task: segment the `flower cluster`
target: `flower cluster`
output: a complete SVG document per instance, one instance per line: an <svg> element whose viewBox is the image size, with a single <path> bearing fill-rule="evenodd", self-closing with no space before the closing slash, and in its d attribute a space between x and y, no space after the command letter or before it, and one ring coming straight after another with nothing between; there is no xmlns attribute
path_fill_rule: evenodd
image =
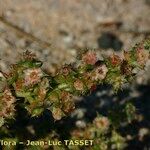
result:
<svg viewBox="0 0 150 150"><path fill-rule="evenodd" d="M105 83L107 84L111 84L114 90L116 91L122 88L124 84L131 82L134 78L139 70L144 69L148 60L150 59L150 41L148 40L139 44L138 44L129 51L123 51L122 56L114 54L108 57L104 57L102 61L97 59L95 51L87 51L81 55L81 57L75 64L65 65L52 76L46 73L42 69L42 62L36 59L35 55L27 51L23 54L23 58L18 62L10 67L12 68L8 74L0 72L0 126L3 130L2 135L8 134L9 140L13 137L20 138L18 133L14 136L15 131L9 132L9 128L7 128L13 119L18 119L18 111L23 110L23 112L28 113L28 117L39 117L47 108L52 114L54 120L59 120L63 117L69 115L75 108L74 96L80 96L85 95L95 90L97 85ZM123 149L126 145L126 139L120 135L118 131L121 122L126 118L126 123L131 123L133 119L136 119L136 108L130 103L128 103L125 108L118 112L110 111L109 117L102 116L98 116L90 123L82 127L71 131L70 136L71 139L93 139L95 143L89 150L98 149L98 150L119 149L117 150ZM87 149L84 147L76 146L74 147L67 147L69 149L76 149L74 150ZM57 141L62 138L55 135L48 137ZM65 149L65 146L63 145L60 149ZM7 121L7 127L4 126ZM22 139L25 138L21 136ZM9 127L13 127L13 125Z"/></svg>
<svg viewBox="0 0 150 150"><path fill-rule="evenodd" d="M0 75L0 90L7 87L4 91L0 91L1 92L0 99L1 108L0 112L1 116L8 116L9 112L14 112L14 103L15 99L20 100L23 99L24 105L23 103L24 108L28 111L31 116L39 116L46 109L50 110L55 120L59 120L73 111L75 107L73 97L76 96L84 95L96 89L97 84L107 83L112 85L115 91L122 88L123 84L130 82L133 78L135 76L134 69L143 69L146 63L150 56L149 47L149 41L148 41L138 44L129 51L123 51L123 58L115 54L109 57L104 57L103 61L98 60L94 51L88 51L82 54L81 59L77 61L77 65L65 65L60 69L57 72L53 77L43 72L41 68L42 62L36 59L34 55L27 51L23 54L23 58L19 62L12 66L10 73L6 75L5 80L2 73ZM12 95L9 88L10 86L16 98ZM3 107L5 104L5 110Z"/></svg>
<svg viewBox="0 0 150 150"><path fill-rule="evenodd" d="M125 83L129 83L133 79L136 74L135 75L135 70L139 70L144 69L145 66L147 61L150 59L150 49L148 46L148 44L150 44L149 40L145 42L143 42L138 44L130 50L128 51L123 51L122 57L117 56L119 55L113 54L108 60L107 58L106 62L108 69L108 71L106 79L106 82L113 85L115 91L116 90L121 89L122 87Z"/></svg>

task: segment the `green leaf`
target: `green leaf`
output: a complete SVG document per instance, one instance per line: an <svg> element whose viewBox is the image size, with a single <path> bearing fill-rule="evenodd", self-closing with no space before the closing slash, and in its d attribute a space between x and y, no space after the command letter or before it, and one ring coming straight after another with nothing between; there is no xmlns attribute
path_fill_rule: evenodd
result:
<svg viewBox="0 0 150 150"><path fill-rule="evenodd" d="M41 61L37 61L33 60L34 61L28 61L26 60L24 61L25 60L21 61L17 64L20 66L26 68L34 68L35 67L36 68L41 67L43 63Z"/></svg>

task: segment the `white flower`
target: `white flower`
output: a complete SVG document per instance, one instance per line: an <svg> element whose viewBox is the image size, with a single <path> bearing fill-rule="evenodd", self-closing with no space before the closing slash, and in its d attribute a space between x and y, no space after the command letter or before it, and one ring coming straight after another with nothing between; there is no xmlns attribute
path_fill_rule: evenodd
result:
<svg viewBox="0 0 150 150"><path fill-rule="evenodd" d="M32 69L28 69L24 71L25 73L25 84L26 86L31 85L33 85L39 83L41 81L41 77L43 76L42 70L39 68L36 68Z"/></svg>
<svg viewBox="0 0 150 150"><path fill-rule="evenodd" d="M105 66L107 65L100 65L102 66L98 66L98 67L94 69L92 80L95 80L93 81L97 80L96 81L101 80L103 80L105 78L108 71L107 67Z"/></svg>
<svg viewBox="0 0 150 150"><path fill-rule="evenodd" d="M96 127L103 130L107 130L109 128L110 124L110 122L107 117L96 117L93 122Z"/></svg>

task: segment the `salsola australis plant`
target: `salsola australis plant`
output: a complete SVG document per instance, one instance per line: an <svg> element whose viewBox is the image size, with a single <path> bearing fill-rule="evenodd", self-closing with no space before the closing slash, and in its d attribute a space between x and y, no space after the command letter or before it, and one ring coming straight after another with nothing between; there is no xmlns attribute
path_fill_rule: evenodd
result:
<svg viewBox="0 0 150 150"><path fill-rule="evenodd" d="M20 106L22 108L26 110L31 117L38 117L43 113L45 109L50 110L54 119L59 120L63 117L70 114L75 108L74 96L78 96L85 95L95 90L97 85L105 83L113 85L112 86L115 92L122 88L124 84L129 83L135 78L137 71L145 68L146 63L150 57L150 42L148 39L147 41L137 44L129 51L123 51L121 56L114 54L110 56L102 58L104 60L98 60L96 55L94 51L87 51L81 54L80 58L75 64L69 65L65 65L60 69L57 72L54 76L49 75L42 70L42 62L37 59L33 54L27 51L23 54L23 58L18 62L16 64L12 65L9 73L0 72L0 127L5 126L8 120L15 120L16 114L16 106ZM105 128L109 127L109 122L105 117L95 119L93 123L98 129L100 124L104 124ZM113 132L114 138L112 141L116 138L120 138L120 142L122 140L120 136ZM90 127L88 128L92 130L94 128Z"/></svg>
<svg viewBox="0 0 150 150"><path fill-rule="evenodd" d="M36 59L34 55L29 52L25 52L22 59L11 67L10 73L8 74L1 72L0 75L0 114L1 120L8 118L13 118L15 113L15 103L21 99L23 99L23 107L28 111L31 116L39 116L45 109L49 109L52 112L53 116L56 120L60 120L64 116L68 114L74 110L75 106L73 99L73 96L79 95L84 95L91 91L95 89L97 85L105 83L112 84L115 91L122 88L123 84L130 82L134 78L136 74L134 70L144 69L145 65L149 58L150 41L146 41L136 45L129 51L123 51L123 57L119 57L118 55L114 54L111 56L106 58L105 57L103 61L97 60L96 55L94 51L88 51L82 54L81 60L77 60L77 64L71 65L65 65L57 72L55 76L51 76L42 71L41 66L42 66L42 62Z"/></svg>

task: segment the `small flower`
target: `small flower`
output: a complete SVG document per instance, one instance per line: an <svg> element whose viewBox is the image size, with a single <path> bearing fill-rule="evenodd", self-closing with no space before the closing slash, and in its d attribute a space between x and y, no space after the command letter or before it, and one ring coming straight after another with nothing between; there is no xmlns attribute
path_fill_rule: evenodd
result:
<svg viewBox="0 0 150 150"><path fill-rule="evenodd" d="M110 58L110 60L113 66L116 66L120 64L121 62L121 58L117 55L113 54Z"/></svg>
<svg viewBox="0 0 150 150"><path fill-rule="evenodd" d="M140 141L143 141L145 136L148 135L149 135L150 130L147 128L140 128L139 133L138 131L138 136Z"/></svg>
<svg viewBox="0 0 150 150"><path fill-rule="evenodd" d="M69 66L64 66L60 71L60 73L66 76L71 72L71 65Z"/></svg>
<svg viewBox="0 0 150 150"><path fill-rule="evenodd" d="M15 99L10 90L11 89L6 88L3 94L3 102L4 100L7 104L7 106L9 106L16 101L15 100Z"/></svg>
<svg viewBox="0 0 150 150"><path fill-rule="evenodd" d="M96 127L103 130L107 130L109 128L110 124L110 123L107 117L96 117L93 122Z"/></svg>
<svg viewBox="0 0 150 150"><path fill-rule="evenodd" d="M61 109L60 108L56 108L54 107L52 111L52 114L55 120L59 120L63 117L63 113Z"/></svg>
<svg viewBox="0 0 150 150"><path fill-rule="evenodd" d="M82 128L82 129L86 128L86 124L85 121L81 120L77 120L76 123L75 123L77 128Z"/></svg>
<svg viewBox="0 0 150 150"><path fill-rule="evenodd" d="M43 74L41 69L39 68L36 68L32 69L28 69L24 71L25 73L25 85L28 86L29 85L33 85L39 83L41 80L41 78Z"/></svg>
<svg viewBox="0 0 150 150"><path fill-rule="evenodd" d="M70 113L75 109L75 105L73 101L69 101L64 103L62 108L63 110L66 114Z"/></svg>
<svg viewBox="0 0 150 150"><path fill-rule="evenodd" d="M13 104L16 100L14 96L12 94L10 90L11 89L6 88L3 93L3 94L0 98L1 99L0 106L0 117L11 117L13 115L14 111L14 105Z"/></svg>
<svg viewBox="0 0 150 150"><path fill-rule="evenodd" d="M61 97L61 100L66 102L72 100L72 96L73 97L69 92L63 91L61 93L60 99Z"/></svg>
<svg viewBox="0 0 150 150"><path fill-rule="evenodd" d="M74 83L74 85L75 89L79 91L83 91L84 90L84 86L83 82L79 79L77 79Z"/></svg>
<svg viewBox="0 0 150 150"><path fill-rule="evenodd" d="M142 48L138 48L136 52L137 59L138 63L142 66L144 66L147 61L148 61L149 57L149 51L147 51Z"/></svg>
<svg viewBox="0 0 150 150"><path fill-rule="evenodd" d="M86 53L82 56L83 63L84 62L87 64L94 65L97 61L96 53L92 51L90 51Z"/></svg>
<svg viewBox="0 0 150 150"><path fill-rule="evenodd" d="M73 101L73 97L69 92L63 91L62 92L60 98L61 98L62 108L65 113L69 113L73 111L75 107L75 105Z"/></svg>
<svg viewBox="0 0 150 150"><path fill-rule="evenodd" d="M93 74L92 80L94 81L103 80L105 78L108 71L108 70L106 66L107 65L102 65L100 66L95 68Z"/></svg>

